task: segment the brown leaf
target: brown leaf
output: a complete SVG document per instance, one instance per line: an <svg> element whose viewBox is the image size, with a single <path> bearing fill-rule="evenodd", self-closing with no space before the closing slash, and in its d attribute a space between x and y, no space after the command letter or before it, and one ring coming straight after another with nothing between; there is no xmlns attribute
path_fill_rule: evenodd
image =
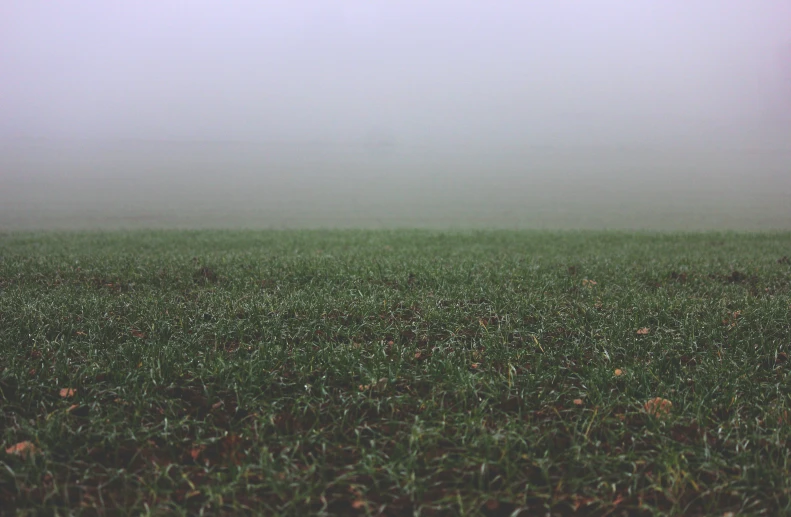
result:
<svg viewBox="0 0 791 517"><path fill-rule="evenodd" d="M646 335L649 333L649 329L648 327L644 327L639 329L635 332L639 335Z"/></svg>
<svg viewBox="0 0 791 517"><path fill-rule="evenodd" d="M659 417L665 416L669 414L672 408L672 402L666 399L660 397L656 397L647 401L644 406L645 411L651 415Z"/></svg>
<svg viewBox="0 0 791 517"><path fill-rule="evenodd" d="M593 280L585 279L583 279L582 283L583 285L588 287L591 288L596 285L597 285L597 282Z"/></svg>
<svg viewBox="0 0 791 517"><path fill-rule="evenodd" d="M224 454L229 459L236 465L240 465L243 457L243 452L241 451L242 441L238 435L234 434L229 434L221 440Z"/></svg>
<svg viewBox="0 0 791 517"><path fill-rule="evenodd" d="M572 501L572 506L574 511L577 512L582 506L587 506L596 501L595 498L586 497L577 495L574 495Z"/></svg>
<svg viewBox="0 0 791 517"><path fill-rule="evenodd" d="M32 442L28 441L23 441L13 445L5 450L6 454L13 455L24 457L38 453L38 449Z"/></svg>
<svg viewBox="0 0 791 517"><path fill-rule="evenodd" d="M190 454L191 458L196 462L200 455L205 449L205 445L201 445L196 447L195 447L190 450Z"/></svg>
<svg viewBox="0 0 791 517"><path fill-rule="evenodd" d="M137 338L145 338L146 336L146 334L141 331L136 329L132 329L131 332L132 335Z"/></svg>
<svg viewBox="0 0 791 517"><path fill-rule="evenodd" d="M59 392L60 397L63 398L67 398L72 397L76 394L76 390L72 388L62 388Z"/></svg>

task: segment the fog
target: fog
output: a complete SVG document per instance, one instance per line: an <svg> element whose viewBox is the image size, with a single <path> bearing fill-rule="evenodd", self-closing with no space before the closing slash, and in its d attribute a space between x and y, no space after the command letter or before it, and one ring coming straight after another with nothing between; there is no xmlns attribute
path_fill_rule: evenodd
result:
<svg viewBox="0 0 791 517"><path fill-rule="evenodd" d="M791 229L791 3L784 0L650 0L453 2L308 1L304 2L53 2L17 0L0 4L0 230L141 227L428 227L724 229Z"/></svg>

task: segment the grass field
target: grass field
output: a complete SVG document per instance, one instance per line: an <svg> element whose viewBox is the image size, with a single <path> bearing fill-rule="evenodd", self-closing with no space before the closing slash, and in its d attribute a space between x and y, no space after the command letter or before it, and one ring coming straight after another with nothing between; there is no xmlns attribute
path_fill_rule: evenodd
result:
<svg viewBox="0 0 791 517"><path fill-rule="evenodd" d="M0 514L152 514L415 515L724 515L791 514L791 233L697 233L339 231L205 232L155 232L3 234L0 243Z"/></svg>

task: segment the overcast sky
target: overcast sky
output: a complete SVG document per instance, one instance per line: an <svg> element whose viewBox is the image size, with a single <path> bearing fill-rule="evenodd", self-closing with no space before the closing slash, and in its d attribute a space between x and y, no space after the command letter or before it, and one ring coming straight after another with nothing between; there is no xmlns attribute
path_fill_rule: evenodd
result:
<svg viewBox="0 0 791 517"><path fill-rule="evenodd" d="M739 128L739 124L771 124L791 113L791 3L787 0L405 1L138 1L134 2L5 0L0 5L0 137L355 142L409 144L475 142L479 143L616 142L632 136Z"/></svg>

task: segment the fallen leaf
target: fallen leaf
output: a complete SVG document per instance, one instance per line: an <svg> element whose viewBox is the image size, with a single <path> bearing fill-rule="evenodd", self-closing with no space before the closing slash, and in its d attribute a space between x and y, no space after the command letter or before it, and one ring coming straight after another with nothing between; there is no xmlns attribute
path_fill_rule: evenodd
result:
<svg viewBox="0 0 791 517"><path fill-rule="evenodd" d="M594 498L585 497L574 495L573 500L572 507L576 513L581 507L590 505L591 503L596 502Z"/></svg>
<svg viewBox="0 0 791 517"><path fill-rule="evenodd" d="M147 336L141 331L136 329L132 329L131 332L132 335L137 338L144 338Z"/></svg>
<svg viewBox="0 0 791 517"><path fill-rule="evenodd" d="M617 377L623 375L623 371L620 369L615 369L614 371L614 375Z"/></svg>
<svg viewBox="0 0 791 517"><path fill-rule="evenodd" d="M351 503L352 508L359 510L359 509L364 508L366 504L364 500L357 499Z"/></svg>
<svg viewBox="0 0 791 517"><path fill-rule="evenodd" d="M38 452L38 448L30 441L22 441L6 449L5 452L10 455L13 455L25 457L36 454Z"/></svg>
<svg viewBox="0 0 791 517"><path fill-rule="evenodd" d="M668 415L670 413L672 406L672 402L666 399L660 397L656 397L647 401L644 406L645 411L651 415L659 417Z"/></svg>
<svg viewBox="0 0 791 517"><path fill-rule="evenodd" d="M635 332L639 335L646 335L649 333L649 329L648 327L644 327L639 329Z"/></svg>
<svg viewBox="0 0 791 517"><path fill-rule="evenodd" d="M205 447L206 446L202 445L201 446L195 447L190 450L190 455L193 460L196 461L205 448Z"/></svg>
<svg viewBox="0 0 791 517"><path fill-rule="evenodd" d="M220 408L223 404L223 403L224 402L220 401L215 403L210 407L215 410Z"/></svg>
<svg viewBox="0 0 791 517"><path fill-rule="evenodd" d="M240 465L243 457L243 453L240 449L242 444L241 438L235 434L230 434L223 438L221 441L224 451L225 456L229 458L235 465Z"/></svg>
<svg viewBox="0 0 791 517"><path fill-rule="evenodd" d="M582 284L590 288L598 284L597 283L595 280L583 279Z"/></svg>
<svg viewBox="0 0 791 517"><path fill-rule="evenodd" d="M415 359L419 359L421 356L421 352L419 351L417 351L414 356Z"/></svg>
<svg viewBox="0 0 791 517"><path fill-rule="evenodd" d="M573 402L574 405L581 406L583 403L582 399L576 398L578 399L574 399Z"/></svg>
<svg viewBox="0 0 791 517"><path fill-rule="evenodd" d="M67 398L72 397L76 394L76 390L72 388L62 388L59 393L60 397L63 398Z"/></svg>
<svg viewBox="0 0 791 517"><path fill-rule="evenodd" d="M480 363L472 363L471 366L473 369L477 369L479 367Z"/></svg>
<svg viewBox="0 0 791 517"><path fill-rule="evenodd" d="M70 412L78 408L80 406L77 404L72 404L66 411L66 412Z"/></svg>

